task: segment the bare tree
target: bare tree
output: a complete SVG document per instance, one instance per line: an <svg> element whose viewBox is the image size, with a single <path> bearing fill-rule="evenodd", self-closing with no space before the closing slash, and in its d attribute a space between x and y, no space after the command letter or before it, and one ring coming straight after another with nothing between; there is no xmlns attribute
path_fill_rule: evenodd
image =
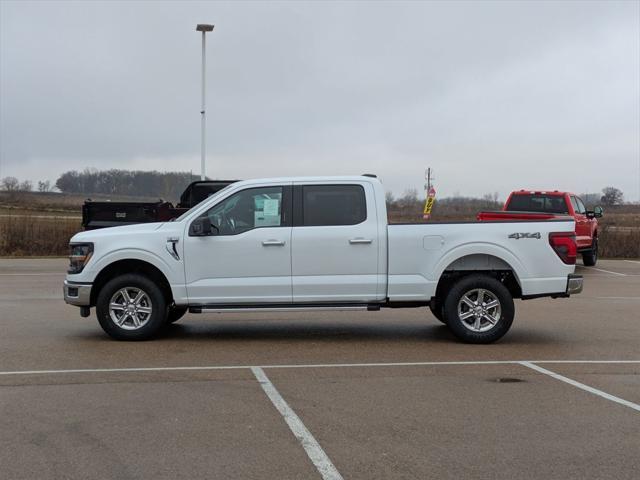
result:
<svg viewBox="0 0 640 480"><path fill-rule="evenodd" d="M604 205L609 206L622 204L624 199L623 192L617 188L613 187L606 187L602 189L603 194L601 198L601 203Z"/></svg>
<svg viewBox="0 0 640 480"><path fill-rule="evenodd" d="M3 190L5 190L9 192L13 192L18 190L19 184L19 180L15 177L9 176L2 178L2 186Z"/></svg>
<svg viewBox="0 0 640 480"><path fill-rule="evenodd" d="M19 191L28 192L32 191L33 187L32 181L26 180L22 182L21 182L18 189Z"/></svg>
<svg viewBox="0 0 640 480"><path fill-rule="evenodd" d="M385 194L385 198L386 204L391 204L393 203L395 199L394 198L393 192L389 191L388 190Z"/></svg>
<svg viewBox="0 0 640 480"><path fill-rule="evenodd" d="M51 189L51 185L49 180L45 180L47 181L38 181L38 191L41 192L49 192Z"/></svg>

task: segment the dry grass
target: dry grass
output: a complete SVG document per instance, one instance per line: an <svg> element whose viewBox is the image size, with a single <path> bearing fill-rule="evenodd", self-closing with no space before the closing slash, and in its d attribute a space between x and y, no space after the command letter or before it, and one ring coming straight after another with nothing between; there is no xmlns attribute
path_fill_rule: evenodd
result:
<svg viewBox="0 0 640 480"><path fill-rule="evenodd" d="M33 218L26 215L21 217L6 217L0 218L0 256L63 256L68 255L68 247L69 239L77 232L81 230L80 220L53 218Z"/></svg>

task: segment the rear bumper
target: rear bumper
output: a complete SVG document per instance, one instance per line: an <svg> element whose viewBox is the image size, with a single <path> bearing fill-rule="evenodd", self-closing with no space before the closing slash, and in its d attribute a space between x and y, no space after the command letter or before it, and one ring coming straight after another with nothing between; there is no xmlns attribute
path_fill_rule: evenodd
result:
<svg viewBox="0 0 640 480"><path fill-rule="evenodd" d="M90 306L91 291L92 285L90 284L83 284L70 282L66 280L64 282L63 289L64 301L69 304L77 306Z"/></svg>
<svg viewBox="0 0 640 480"><path fill-rule="evenodd" d="M578 294L582 292L583 288L583 279L582 275L570 274L568 277L567 283L566 294L569 295Z"/></svg>

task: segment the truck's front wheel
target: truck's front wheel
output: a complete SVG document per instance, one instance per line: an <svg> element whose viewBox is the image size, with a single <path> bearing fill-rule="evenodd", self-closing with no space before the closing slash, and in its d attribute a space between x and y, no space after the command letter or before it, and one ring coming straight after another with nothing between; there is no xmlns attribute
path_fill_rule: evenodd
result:
<svg viewBox="0 0 640 480"><path fill-rule="evenodd" d="M501 282L490 276L478 274L473 274L462 278L452 286L446 297L444 305L444 312L446 323L456 337L465 342L482 344L494 342L504 336L511 327L514 317L514 308L513 299L510 292Z"/></svg>
<svg viewBox="0 0 640 480"><path fill-rule="evenodd" d="M99 323L105 332L112 337L119 340L147 340L156 334L164 324L167 314L167 307L165 298L160 288L151 280L145 276L134 274L125 274L117 277L106 283L99 293L96 304L96 311Z"/></svg>
<svg viewBox="0 0 640 480"><path fill-rule="evenodd" d="M598 256L598 244L597 237L593 238L592 246L590 250L582 253L583 264L586 266L595 266L597 262Z"/></svg>

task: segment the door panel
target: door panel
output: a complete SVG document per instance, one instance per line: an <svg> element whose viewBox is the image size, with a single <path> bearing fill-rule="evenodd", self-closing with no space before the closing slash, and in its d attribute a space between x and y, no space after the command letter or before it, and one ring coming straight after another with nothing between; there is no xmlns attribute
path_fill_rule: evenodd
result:
<svg viewBox="0 0 640 480"><path fill-rule="evenodd" d="M208 211L207 215L218 234L211 236L189 236L185 233L184 257L187 288L190 303L199 304L232 303L267 303L271 302L286 303L292 301L291 280L291 262L290 189L278 186L242 190L222 200Z"/></svg>
<svg viewBox="0 0 640 480"><path fill-rule="evenodd" d="M307 184L294 187L300 193L294 196L294 212L302 213L292 231L292 281L294 302L365 302L378 300L378 225L373 190L369 184L359 185L319 185ZM360 189L362 201L360 204L358 190Z"/></svg>
<svg viewBox="0 0 640 480"><path fill-rule="evenodd" d="M573 196L571 198L571 202L575 212L576 230L576 241L578 248L584 248L591 245L590 230L590 222L586 215L586 211L581 201L577 197Z"/></svg>

